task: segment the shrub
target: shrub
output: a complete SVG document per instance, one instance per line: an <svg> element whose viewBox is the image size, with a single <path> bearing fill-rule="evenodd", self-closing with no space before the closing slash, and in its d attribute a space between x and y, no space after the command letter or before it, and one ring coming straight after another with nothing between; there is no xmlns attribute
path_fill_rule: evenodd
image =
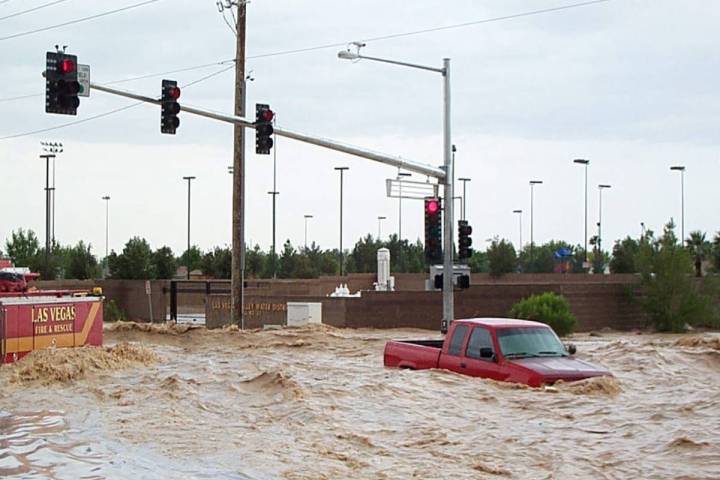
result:
<svg viewBox="0 0 720 480"><path fill-rule="evenodd" d="M500 240L496 237L492 242L487 251L487 257L489 265L489 271L491 276L498 277L504 274L517 271L517 257L516 252L511 242L504 240Z"/></svg>
<svg viewBox="0 0 720 480"><path fill-rule="evenodd" d="M126 316L120 307L118 307L114 300L107 300L105 303L104 316L104 320L110 322L121 321L126 320Z"/></svg>
<svg viewBox="0 0 720 480"><path fill-rule="evenodd" d="M537 295L533 295L518 302L513 306L510 312L511 317L536 321L549 325L559 336L564 336L570 333L574 330L576 323L576 319L570 310L568 301L564 297L553 292L547 292Z"/></svg>

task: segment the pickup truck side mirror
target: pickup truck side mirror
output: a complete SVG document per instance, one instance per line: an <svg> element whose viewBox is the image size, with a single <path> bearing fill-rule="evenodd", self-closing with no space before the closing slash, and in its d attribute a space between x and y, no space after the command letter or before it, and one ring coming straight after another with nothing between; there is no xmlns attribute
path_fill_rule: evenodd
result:
<svg viewBox="0 0 720 480"><path fill-rule="evenodd" d="M482 347L484 348L480 348L480 357L484 359L493 359L494 361L495 356L493 351L492 348L486 347Z"/></svg>
<svg viewBox="0 0 720 480"><path fill-rule="evenodd" d="M570 344L566 346L567 350L570 355L574 355L575 354L577 350L575 345L574 344Z"/></svg>

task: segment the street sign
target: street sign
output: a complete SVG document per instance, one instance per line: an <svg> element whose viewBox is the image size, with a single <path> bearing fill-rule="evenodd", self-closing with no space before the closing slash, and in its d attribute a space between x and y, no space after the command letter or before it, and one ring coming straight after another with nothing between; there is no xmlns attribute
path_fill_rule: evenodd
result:
<svg viewBox="0 0 720 480"><path fill-rule="evenodd" d="M148 280L146 280L145 283L145 291L146 295L151 295L151 282Z"/></svg>
<svg viewBox="0 0 720 480"><path fill-rule="evenodd" d="M89 97L90 93L90 65L77 64L78 74L78 81L80 85L78 96Z"/></svg>

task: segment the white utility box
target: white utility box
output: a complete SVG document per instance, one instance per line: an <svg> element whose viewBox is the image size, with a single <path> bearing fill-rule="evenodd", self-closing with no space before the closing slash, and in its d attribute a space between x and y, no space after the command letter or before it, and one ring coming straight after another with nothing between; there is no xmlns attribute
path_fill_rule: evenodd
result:
<svg viewBox="0 0 720 480"><path fill-rule="evenodd" d="M303 326L309 324L322 324L322 303L318 302L287 302L287 326L292 327Z"/></svg>

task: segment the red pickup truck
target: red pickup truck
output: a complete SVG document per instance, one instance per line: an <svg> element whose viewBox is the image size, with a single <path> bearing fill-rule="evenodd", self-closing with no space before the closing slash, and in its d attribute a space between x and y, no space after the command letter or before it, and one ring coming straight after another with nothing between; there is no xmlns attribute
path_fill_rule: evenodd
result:
<svg viewBox="0 0 720 480"><path fill-rule="evenodd" d="M608 370L573 357L575 350L574 346L566 348L551 328L546 324L523 320L495 318L457 320L452 323L444 340L389 341L384 348L384 366L411 369L427 369L436 368L450 370L458 373L501 381L521 383L534 387L552 384L559 380L572 381L611 374Z"/></svg>

